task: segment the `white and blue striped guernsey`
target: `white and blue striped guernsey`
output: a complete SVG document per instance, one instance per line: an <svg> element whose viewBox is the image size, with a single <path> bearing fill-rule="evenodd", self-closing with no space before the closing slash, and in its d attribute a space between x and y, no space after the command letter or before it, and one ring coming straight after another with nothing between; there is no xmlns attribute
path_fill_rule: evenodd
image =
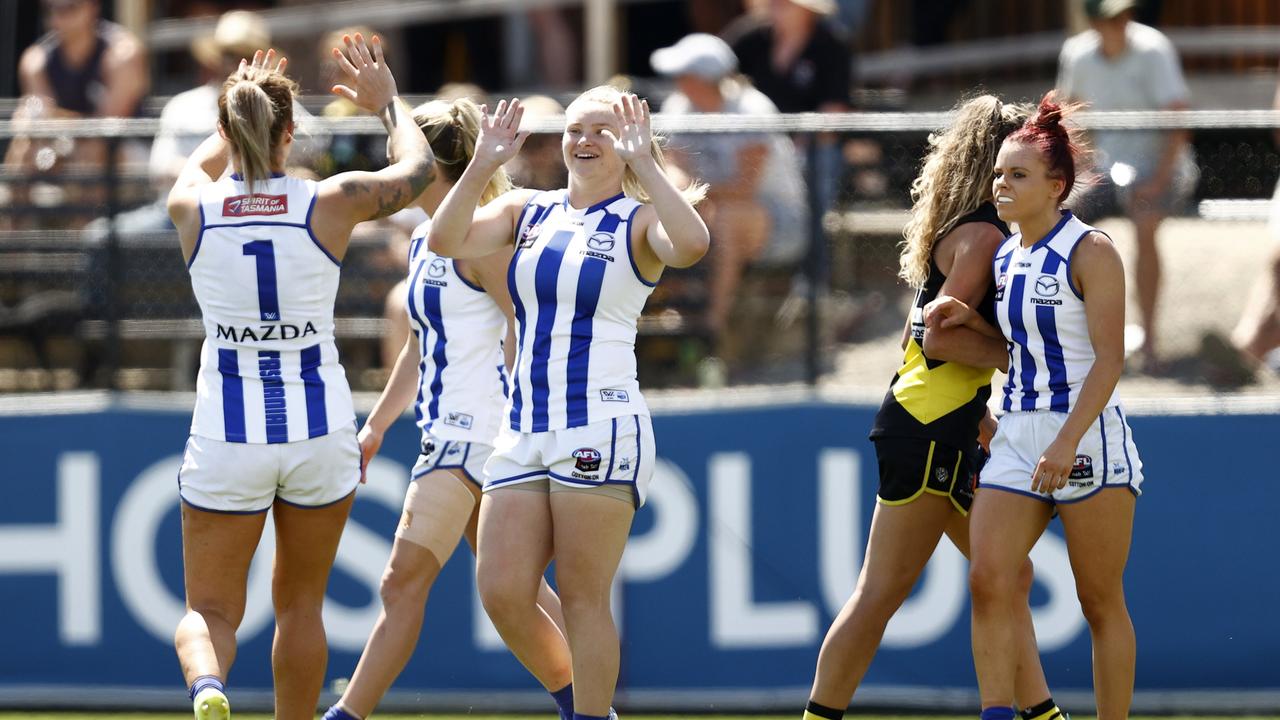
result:
<svg viewBox="0 0 1280 720"><path fill-rule="evenodd" d="M415 407L416 422L423 431L443 440L492 444L499 430L501 412L507 396L507 376L501 345L506 329L506 317L490 296L459 273L453 260L439 256L427 248L426 237L430 224L428 220L415 229L410 245L407 308L411 326L420 349L419 386Z"/></svg>
<svg viewBox="0 0 1280 720"><path fill-rule="evenodd" d="M188 266L205 329L191 433L226 442L283 443L318 437L353 423L354 417L350 390L334 342L334 306L339 280L340 263L320 245L309 225L316 200L315 182L278 175L257 184L252 197L236 175L205 186L200 193L201 230Z"/></svg>
<svg viewBox="0 0 1280 720"><path fill-rule="evenodd" d="M641 204L620 194L582 210L569 206L567 190L537 193L523 208L516 230L515 249L508 276L517 322L518 352L508 410L511 428L521 432L540 432L570 428L622 416L648 415L647 406L639 391L634 345L638 319L654 284L643 279L635 263L630 242L632 221Z"/></svg>
<svg viewBox="0 0 1280 720"><path fill-rule="evenodd" d="M1002 405L1005 412L1045 410L1067 413L1074 407L1083 383L1095 360L1095 354L1090 340L1083 297L1072 281L1071 264L1073 253L1082 238L1096 229L1078 220L1068 211L1064 211L1061 220L1045 237L1027 249L1022 246L1021 233L1014 234L1000 246L994 257L993 274L996 279L996 313L999 324L1008 341L1009 367ZM1117 405L1118 398L1114 391L1106 406Z"/></svg>

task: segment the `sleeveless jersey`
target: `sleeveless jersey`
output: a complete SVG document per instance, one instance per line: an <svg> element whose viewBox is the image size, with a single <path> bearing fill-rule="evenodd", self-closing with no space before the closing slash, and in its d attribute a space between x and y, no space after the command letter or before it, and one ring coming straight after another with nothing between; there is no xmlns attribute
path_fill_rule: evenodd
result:
<svg viewBox="0 0 1280 720"><path fill-rule="evenodd" d="M197 384L197 397L191 433L227 442L282 443L317 437L353 423L354 415L350 391L334 343L334 306L341 264L321 246L309 223L316 203L316 183L280 175L258 183L252 197L236 175L205 186L200 193L201 231L188 266L206 332Z"/></svg>
<svg viewBox="0 0 1280 720"><path fill-rule="evenodd" d="M568 205L568 190L537 193L523 208L516 230L515 253L507 276L517 319L518 351L508 412L511 429L521 432L541 432L582 426L620 416L649 415L638 387L635 350L638 317L654 285L642 278L633 258L630 240L632 221L641 204L620 194L580 211Z"/></svg>
<svg viewBox="0 0 1280 720"><path fill-rule="evenodd" d="M490 296L458 273L453 260L436 255L426 247L429 220L415 229L410 246L407 305L410 324L420 349L419 386L415 407L416 422L422 430L444 440L492 444L499 430L500 416L506 397L506 370L501 346L506 326L506 317Z"/></svg>
<svg viewBox="0 0 1280 720"><path fill-rule="evenodd" d="M110 45L121 42L126 31L121 25L105 20L99 20L95 29L95 47L83 65L76 67L69 65L63 55L61 38L56 32L49 32L36 41L46 53L45 75L51 87L56 104L61 108L90 116L95 115L106 91L102 67L103 58ZM128 112L131 116L137 113L137 107Z"/></svg>
<svg viewBox="0 0 1280 720"><path fill-rule="evenodd" d="M937 297L946 279L931 254L929 274L923 286L917 292L910 313L910 332L904 352L903 363L891 380L890 387L875 418L870 438L901 437L931 440L965 452L976 443L979 424L991 394L991 379L995 370L928 358L923 351L924 332L923 308ZM983 222L993 225L1006 237L1010 235L1008 226L998 217L994 205L988 202L956 221L954 228L971 222ZM991 283L977 308L982 317L995 325L995 287Z"/></svg>
<svg viewBox="0 0 1280 720"><path fill-rule="evenodd" d="M1022 247L1021 234L1015 234L1003 244L994 257L993 271L996 278L996 308L999 325L1008 341L1010 363L1001 406L1006 412L1044 410L1070 412L1095 358L1088 331L1083 297L1073 283L1070 264L1074 250L1083 237L1096 229L1075 218L1070 211L1064 211L1061 220L1044 238L1028 248ZM1117 405L1118 399L1114 391L1106 406Z"/></svg>

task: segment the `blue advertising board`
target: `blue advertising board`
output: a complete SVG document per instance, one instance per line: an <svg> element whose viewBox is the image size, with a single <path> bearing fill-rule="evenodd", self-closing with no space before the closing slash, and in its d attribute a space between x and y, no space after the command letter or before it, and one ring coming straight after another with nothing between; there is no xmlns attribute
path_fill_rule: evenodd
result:
<svg viewBox="0 0 1280 720"><path fill-rule="evenodd" d="M874 500L876 473L873 449L865 438L873 407L814 401L655 415L659 464L648 504L639 512L620 572L615 612L624 644L620 690L805 689L811 681L818 645L857 577ZM20 652L0 652L0 688L91 684L121 687L179 687L182 683L171 642L183 605L176 475L190 419L186 413L115 403L91 411L0 415L5 501L0 504L0 639ZM1252 690L1280 688L1280 579L1273 550L1280 491L1269 453L1280 419L1270 414L1139 416L1130 418L1148 478L1138 508L1125 586L1139 639L1138 689L1205 688ZM416 428L406 419L391 430L361 489L338 554L325 611L331 679L349 676L379 609L377 589L417 447ZM866 686L973 688L965 560L944 540L912 597L893 620L866 679ZM471 556L463 548L446 567L431 595L421 644L396 689L421 691L537 689L536 683L502 647L475 597ZM1059 523L1055 523L1033 552L1037 577L1031 601L1044 663L1054 689L1090 687L1090 642L1075 594ZM242 689L271 687L270 526L253 567L233 683Z"/></svg>

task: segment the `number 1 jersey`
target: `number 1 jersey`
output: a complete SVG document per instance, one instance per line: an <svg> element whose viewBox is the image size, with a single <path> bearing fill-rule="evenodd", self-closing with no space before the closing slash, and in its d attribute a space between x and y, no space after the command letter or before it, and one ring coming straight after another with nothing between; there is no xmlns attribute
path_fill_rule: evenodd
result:
<svg viewBox="0 0 1280 720"><path fill-rule="evenodd" d="M205 329L191 434L229 442L282 443L318 437L354 422L350 390L334 344L334 306L339 280L340 263L321 245L310 228L316 201L316 183L279 174L257 184L253 196L236 174L203 187L200 197L201 229L188 266Z"/></svg>

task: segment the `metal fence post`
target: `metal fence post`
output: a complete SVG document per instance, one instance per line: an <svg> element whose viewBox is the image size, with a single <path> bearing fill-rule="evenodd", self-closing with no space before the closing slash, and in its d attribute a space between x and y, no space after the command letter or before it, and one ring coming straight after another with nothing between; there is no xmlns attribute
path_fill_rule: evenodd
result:
<svg viewBox="0 0 1280 720"><path fill-rule="evenodd" d="M119 289L121 284L119 276L123 270L119 239L117 231L117 218L120 206L118 175L118 167L121 138L117 136L107 138L107 160L102 178L106 184L106 212L107 224L103 311L106 329L104 341L104 357L105 387L110 390L118 390L118 372L120 364Z"/></svg>
<svg viewBox="0 0 1280 720"><path fill-rule="evenodd" d="M822 176L820 165L820 149L817 135L811 134L807 139L807 160L805 168L809 211L809 242L805 259L806 288L808 309L806 316L806 381L809 386L816 386L820 373L818 353L820 342L819 305L821 277L821 259L824 254L819 244L823 241L823 213L822 200L824 196L819 187Z"/></svg>

